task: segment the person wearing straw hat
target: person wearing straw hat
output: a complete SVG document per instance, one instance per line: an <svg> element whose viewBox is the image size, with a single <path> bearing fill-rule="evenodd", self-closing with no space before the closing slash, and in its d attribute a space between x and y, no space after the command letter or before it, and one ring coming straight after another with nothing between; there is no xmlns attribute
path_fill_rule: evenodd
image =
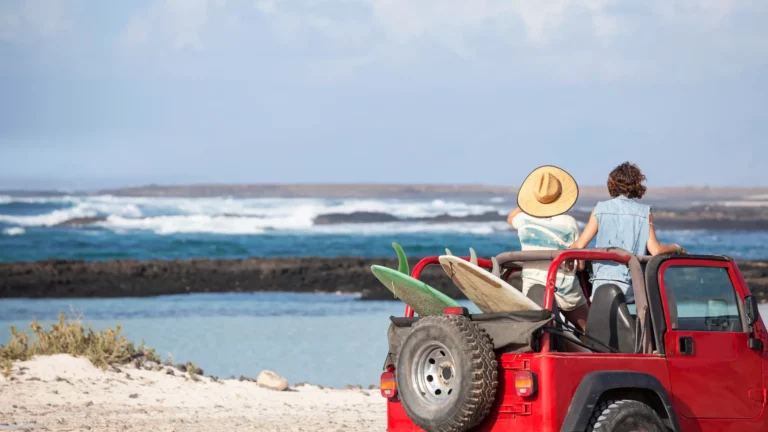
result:
<svg viewBox="0 0 768 432"><path fill-rule="evenodd" d="M575 219L565 213L575 205L579 192L578 186L574 178L563 169L553 166L542 166L533 171L524 181L518 192L518 207L509 214L507 221L517 231L523 251L538 250L565 250L579 238L579 229ZM568 321L585 331L588 308L585 296L575 275L575 263L569 262L557 273L555 298L559 308ZM522 272L522 291L525 295L534 285L545 285L550 262L532 262L524 264Z"/></svg>

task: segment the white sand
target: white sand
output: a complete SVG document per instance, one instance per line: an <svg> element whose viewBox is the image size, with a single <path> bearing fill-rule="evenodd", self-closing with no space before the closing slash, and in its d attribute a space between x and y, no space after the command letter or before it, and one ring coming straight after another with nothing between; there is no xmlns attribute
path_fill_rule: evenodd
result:
<svg viewBox="0 0 768 432"><path fill-rule="evenodd" d="M11 378L0 376L0 430L91 431L363 431L384 431L386 427L385 401L377 390L335 390L303 385L292 391L278 392L259 387L256 383L231 380L217 382L203 376L199 382L189 379L189 375L176 371L176 377L159 372L125 367L120 371L104 371L93 366L88 360L67 355L40 356L30 361L14 363Z"/></svg>

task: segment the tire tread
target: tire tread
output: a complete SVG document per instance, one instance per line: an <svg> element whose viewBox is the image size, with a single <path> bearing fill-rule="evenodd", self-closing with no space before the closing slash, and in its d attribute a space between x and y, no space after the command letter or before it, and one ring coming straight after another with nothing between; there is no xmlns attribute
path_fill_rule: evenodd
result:
<svg viewBox="0 0 768 432"><path fill-rule="evenodd" d="M454 415L437 427L426 428L427 425L416 424L432 432L463 432L479 424L489 413L495 400L498 383L498 365L492 341L484 329L462 316L445 315L423 317L413 325L411 332L417 331L419 328L430 325L436 325L454 333L461 339L465 358L470 359L472 372L472 376L464 378L470 387L468 392L470 396ZM403 403L403 407L411 419L416 418L408 404Z"/></svg>

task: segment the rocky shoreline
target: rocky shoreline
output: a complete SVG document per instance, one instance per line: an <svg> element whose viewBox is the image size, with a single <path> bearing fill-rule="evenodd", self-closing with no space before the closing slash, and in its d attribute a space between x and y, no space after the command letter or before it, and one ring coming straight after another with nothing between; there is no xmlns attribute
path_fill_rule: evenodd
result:
<svg viewBox="0 0 768 432"><path fill-rule="evenodd" d="M99 297L139 297L193 293L248 292L285 292L358 294L362 300L394 300L391 292L381 285L370 272L370 265L375 264L396 268L398 263L393 258L369 259L342 257L338 258L261 258L218 260L201 259L195 260L153 261L119 260L93 262L58 260L18 263L0 263L0 298L76 298ZM739 261L739 265L752 292L763 302L768 301L768 261ZM465 298L436 265L424 270L422 280L454 298ZM412 268L419 259L409 259Z"/></svg>

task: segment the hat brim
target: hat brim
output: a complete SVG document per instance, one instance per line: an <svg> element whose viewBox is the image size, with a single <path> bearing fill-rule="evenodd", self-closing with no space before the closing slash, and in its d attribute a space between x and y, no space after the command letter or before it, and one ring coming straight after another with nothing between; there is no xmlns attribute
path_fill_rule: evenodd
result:
<svg viewBox="0 0 768 432"><path fill-rule="evenodd" d="M578 186L574 178L564 170L558 167L552 166L542 166L530 173L521 186L518 193L517 203L519 208L525 213L535 217L554 217L565 213L571 209L575 204L578 198L579 192ZM561 193L559 197L551 203L545 204L538 201L535 196L536 180L542 173L549 173L559 180L561 184Z"/></svg>

